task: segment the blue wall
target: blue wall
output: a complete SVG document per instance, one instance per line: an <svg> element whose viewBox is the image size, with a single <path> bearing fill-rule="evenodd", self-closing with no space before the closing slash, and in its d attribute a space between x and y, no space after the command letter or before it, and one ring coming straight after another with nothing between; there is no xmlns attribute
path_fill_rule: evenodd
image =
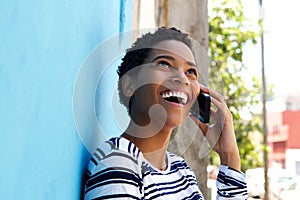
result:
<svg viewBox="0 0 300 200"><path fill-rule="evenodd" d="M74 122L72 110L72 99L74 83L80 67L89 54L99 43L120 32L131 29L131 0L95 0L89 1L69 0L32 0L26 1L10 0L0 2L0 102L0 131L1 135L0 146L0 199L60 199L79 199L81 188L82 173L85 167L89 154L78 135Z"/></svg>

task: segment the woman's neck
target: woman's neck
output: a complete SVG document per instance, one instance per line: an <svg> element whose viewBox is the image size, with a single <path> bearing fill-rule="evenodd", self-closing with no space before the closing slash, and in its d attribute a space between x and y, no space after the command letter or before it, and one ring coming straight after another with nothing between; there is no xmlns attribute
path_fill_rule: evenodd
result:
<svg viewBox="0 0 300 200"><path fill-rule="evenodd" d="M170 137L172 131L161 131L149 137L141 137L142 133L137 134L139 135L138 137L130 132L128 130L132 130L130 128L124 133L123 133L122 137L126 138L137 146L143 154L144 157L155 167L161 170L165 170L166 168L166 153Z"/></svg>

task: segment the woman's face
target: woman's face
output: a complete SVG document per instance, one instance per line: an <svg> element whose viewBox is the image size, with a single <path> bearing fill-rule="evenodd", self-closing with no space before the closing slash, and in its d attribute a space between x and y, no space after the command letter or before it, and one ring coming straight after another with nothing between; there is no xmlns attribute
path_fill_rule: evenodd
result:
<svg viewBox="0 0 300 200"><path fill-rule="evenodd" d="M152 51L149 56L145 59L144 63L133 78L133 85L135 85L135 90L132 105L132 117L135 122L140 125L147 125L152 120L165 120L165 127L174 128L182 123L182 122L187 116L193 103L194 103L199 93L200 89L198 82L198 72L192 51L182 42L175 40L165 40L154 45ZM150 119L149 114L149 109L156 104L161 105L164 110L167 116L155 117L155 119Z"/></svg>

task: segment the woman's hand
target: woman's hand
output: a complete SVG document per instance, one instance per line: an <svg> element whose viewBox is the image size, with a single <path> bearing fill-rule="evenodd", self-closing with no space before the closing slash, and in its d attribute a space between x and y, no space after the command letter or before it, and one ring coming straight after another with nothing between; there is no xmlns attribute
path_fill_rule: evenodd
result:
<svg viewBox="0 0 300 200"><path fill-rule="evenodd" d="M219 153L221 164L240 171L240 158L235 136L232 115L226 104L222 95L212 90L205 88L201 87L201 90L210 94L211 98L211 102L215 105L216 109L211 108L210 114L210 118L212 118L214 122L214 125L210 125L202 123L198 118L192 115L191 117L196 123L202 131L215 152Z"/></svg>

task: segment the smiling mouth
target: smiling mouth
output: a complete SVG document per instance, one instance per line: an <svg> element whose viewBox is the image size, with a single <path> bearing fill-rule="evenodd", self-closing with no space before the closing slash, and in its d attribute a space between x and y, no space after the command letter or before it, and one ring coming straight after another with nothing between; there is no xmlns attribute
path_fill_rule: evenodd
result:
<svg viewBox="0 0 300 200"><path fill-rule="evenodd" d="M166 92L162 92L161 95L163 99L169 102L171 102L179 104L186 105L188 100L188 96L184 93L179 91L164 91Z"/></svg>

